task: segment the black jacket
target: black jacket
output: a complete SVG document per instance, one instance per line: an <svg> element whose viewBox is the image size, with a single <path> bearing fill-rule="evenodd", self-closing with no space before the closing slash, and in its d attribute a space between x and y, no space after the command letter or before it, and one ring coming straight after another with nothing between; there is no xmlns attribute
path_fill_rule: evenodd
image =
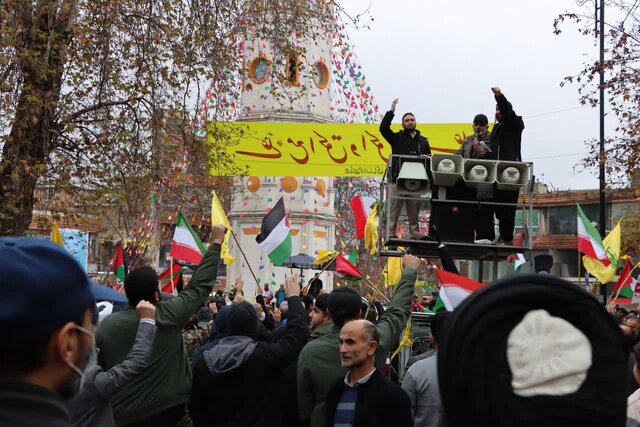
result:
<svg viewBox="0 0 640 427"><path fill-rule="evenodd" d="M394 111L387 111L380 125L379 131L385 139L391 146L392 150L392 154L405 155L431 155L430 147L427 139L419 133L421 132L416 129L416 134L412 137L409 132L403 131L393 132L390 127L392 121L394 117ZM400 163L399 159L393 159L392 166L392 181L395 182L400 170Z"/></svg>
<svg viewBox="0 0 640 427"><path fill-rule="evenodd" d="M293 397L285 395L283 369L295 359L308 339L309 331L307 317L302 303L298 297L289 297L288 302L289 308L288 321L285 334L276 342L256 342L248 337L238 336L231 336L221 339L216 346L202 355L194 364L190 413L195 426L278 426L283 424L283 411L291 410L287 402Z"/></svg>
<svg viewBox="0 0 640 427"><path fill-rule="evenodd" d="M511 104L503 94L494 96L501 114L501 121L496 123L492 130L490 138L490 147L492 151L487 158L497 160L522 161L521 150L521 138L524 127L523 119L514 112Z"/></svg>
<svg viewBox="0 0 640 427"><path fill-rule="evenodd" d="M30 427L38 427L42 426L53 427L73 427L67 408L63 399L52 391L29 383L9 380L0 380L0 426L5 427L21 426Z"/></svg>
<svg viewBox="0 0 640 427"><path fill-rule="evenodd" d="M401 387L389 381L376 369L368 381L360 386L357 399L353 427L385 427L389 426L400 427L413 427L413 421L411 411L409 396L403 391ZM333 427L335 414L344 386L344 378L341 378L330 387L326 401L326 414L325 418L327 427Z"/></svg>

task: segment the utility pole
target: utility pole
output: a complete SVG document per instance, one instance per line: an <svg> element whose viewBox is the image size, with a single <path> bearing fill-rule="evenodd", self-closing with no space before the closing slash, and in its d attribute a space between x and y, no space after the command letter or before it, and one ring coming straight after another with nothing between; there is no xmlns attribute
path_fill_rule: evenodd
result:
<svg viewBox="0 0 640 427"><path fill-rule="evenodd" d="M600 125L599 156L599 220L599 226L601 237L605 239L606 233L606 222L605 187L606 187L605 178L605 164L606 160L605 153L605 131L604 127L605 113L605 100L604 55L605 47L604 40L605 36L604 25L604 18L605 0L600 0L598 5L598 1L596 0L596 21L599 26L598 34L600 46L599 49L599 105ZM603 304L607 303L607 295L606 284L601 284L601 295L603 299ZM598 9L600 13L598 18Z"/></svg>

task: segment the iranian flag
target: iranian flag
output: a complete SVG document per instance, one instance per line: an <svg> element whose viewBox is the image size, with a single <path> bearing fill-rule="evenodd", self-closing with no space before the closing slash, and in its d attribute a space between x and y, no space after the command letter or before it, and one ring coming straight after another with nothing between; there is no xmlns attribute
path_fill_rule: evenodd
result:
<svg viewBox="0 0 640 427"><path fill-rule="evenodd" d="M114 258L113 263L113 270L116 280L119 285L123 285L125 280L126 272L126 266L125 262L123 249L122 245L122 241L118 241Z"/></svg>
<svg viewBox="0 0 640 427"><path fill-rule="evenodd" d="M452 311L467 297L473 292L481 288L483 284L453 273L451 273L441 269L435 269L436 273L440 282L440 289L438 299L433 310L437 312L440 308L444 308L448 311Z"/></svg>
<svg viewBox="0 0 640 427"><path fill-rule="evenodd" d="M292 249L292 241L290 231L290 224L285 209L283 197L281 197L275 205L267 214L263 219L260 233L256 238L257 242L275 266L279 266L286 260L291 257Z"/></svg>
<svg viewBox="0 0 640 427"><path fill-rule="evenodd" d="M158 279L161 292L170 293L177 296L177 285L179 280L182 273L182 267L177 263L173 261L173 264L163 272L159 274Z"/></svg>
<svg viewBox="0 0 640 427"><path fill-rule="evenodd" d="M604 247L601 237L597 230L591 223L586 216L579 205L577 203L577 213L578 245L578 251L585 254L587 256L597 260L607 267L611 262Z"/></svg>
<svg viewBox="0 0 640 427"><path fill-rule="evenodd" d="M175 259L194 264L199 264L206 250L204 245L198 236L190 225L179 212L169 255Z"/></svg>

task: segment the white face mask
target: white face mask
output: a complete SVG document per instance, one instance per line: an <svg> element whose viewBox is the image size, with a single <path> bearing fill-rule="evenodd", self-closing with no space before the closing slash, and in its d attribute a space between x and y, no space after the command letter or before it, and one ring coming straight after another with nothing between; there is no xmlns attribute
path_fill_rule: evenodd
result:
<svg viewBox="0 0 640 427"><path fill-rule="evenodd" d="M73 370L80 376L81 380L79 384L77 392L79 392L82 390L85 379L85 374L94 369L97 364L97 353L95 345L95 335L90 331L80 326L76 325L75 326L76 329L91 336L93 343L87 355L87 360L85 364L84 370L80 370L74 363L68 362L69 367Z"/></svg>
<svg viewBox="0 0 640 427"><path fill-rule="evenodd" d="M265 320L266 316L266 315L263 311L260 317L260 320L261 322Z"/></svg>

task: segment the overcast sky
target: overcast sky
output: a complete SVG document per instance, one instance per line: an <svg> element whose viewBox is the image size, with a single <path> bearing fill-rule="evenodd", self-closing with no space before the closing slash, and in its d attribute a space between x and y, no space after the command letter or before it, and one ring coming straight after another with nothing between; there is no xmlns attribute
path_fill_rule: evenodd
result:
<svg viewBox="0 0 640 427"><path fill-rule="evenodd" d="M585 60L594 60L599 56L595 39L577 34L575 25L565 22L561 36L553 35L553 19L565 10L593 12L593 4L588 2L580 8L574 0L540 0L527 2L517 0L451 1L433 0L372 0L370 10L374 20L370 25L371 29L350 29L349 33L369 84L382 112L386 111L394 97L399 97L398 112L413 111L419 123L470 122L475 114L483 113L492 118L496 105L489 87L499 86L518 114L523 116L525 124L522 147L523 161L534 161L534 172L538 179L558 189L598 188L597 171L575 173L572 168L586 152L584 140L599 136L598 108L580 107L576 85L560 86L563 76L578 74ZM349 0L347 8L351 12L366 9L370 0ZM613 119L608 119L608 126L614 126Z"/></svg>

